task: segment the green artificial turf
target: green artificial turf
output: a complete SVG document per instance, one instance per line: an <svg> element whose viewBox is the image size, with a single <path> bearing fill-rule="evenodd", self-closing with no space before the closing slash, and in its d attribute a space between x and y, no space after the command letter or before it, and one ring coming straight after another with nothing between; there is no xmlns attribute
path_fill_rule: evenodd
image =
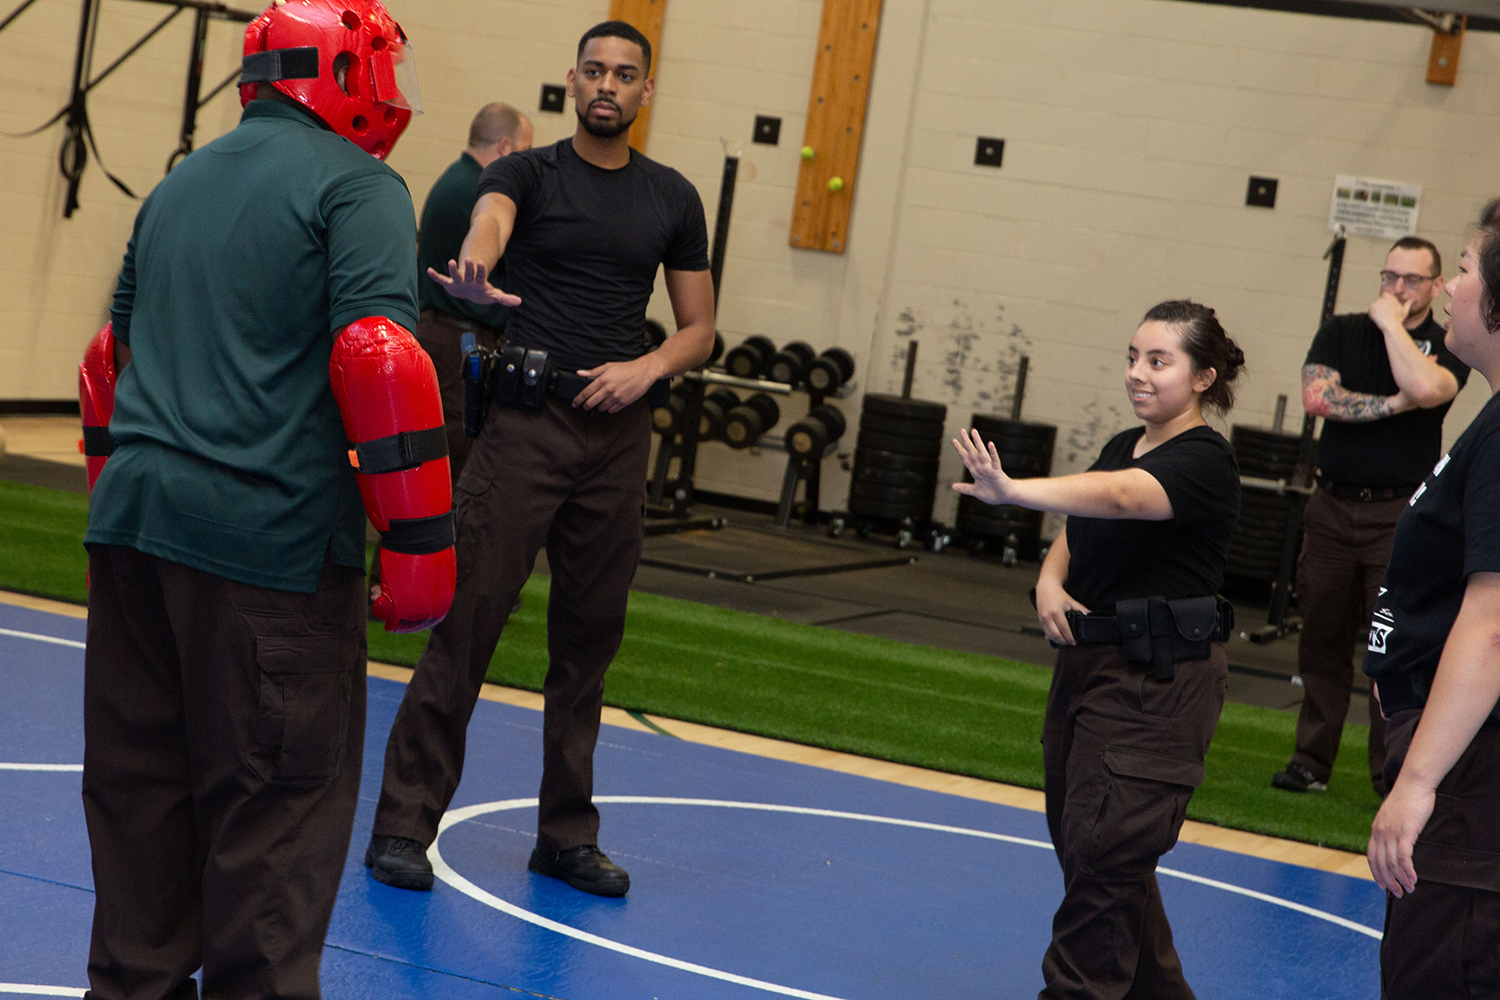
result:
<svg viewBox="0 0 1500 1000"><path fill-rule="evenodd" d="M933 649L642 593L632 593L625 641L607 679L606 702L618 707L1030 787L1041 786L1040 726L1051 670L998 658ZM1208 756L1206 780L1193 799L1188 815L1202 821L1362 852L1376 805L1364 765L1367 728L1349 725L1329 792L1294 795L1269 788L1270 775L1284 766L1294 744L1295 714L1229 703ZM81 543L88 506L83 495L0 481L0 588L83 602L86 561ZM488 675L492 682L539 691L546 668L546 579L534 578L525 586L521 609L512 615ZM371 625L370 658L413 666L426 643L426 634L393 635Z"/></svg>
<svg viewBox="0 0 1500 1000"><path fill-rule="evenodd" d="M88 500L84 494L0 481L0 588L84 603L87 599L86 580L87 558L81 541L87 525Z"/></svg>

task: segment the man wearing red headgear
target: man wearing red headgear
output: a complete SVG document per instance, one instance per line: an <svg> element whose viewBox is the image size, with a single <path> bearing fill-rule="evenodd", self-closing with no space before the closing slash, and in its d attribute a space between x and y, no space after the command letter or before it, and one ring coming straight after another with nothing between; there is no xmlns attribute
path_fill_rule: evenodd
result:
<svg viewBox="0 0 1500 1000"><path fill-rule="evenodd" d="M451 601L456 570L446 440L435 372L408 330L417 320L414 211L402 178L382 163L418 105L408 40L378 0L279 0L246 30L240 127L184 159L147 199L137 216L107 326L86 355L80 380L96 427L89 531L90 615L86 656L84 798L96 890L89 972L93 998L196 998L195 969L207 996L317 998L319 960L351 832L361 767L365 709L364 514L382 531L382 593L371 610L394 631L414 631L442 620ZM128 364L114 357L113 340L130 348Z"/></svg>

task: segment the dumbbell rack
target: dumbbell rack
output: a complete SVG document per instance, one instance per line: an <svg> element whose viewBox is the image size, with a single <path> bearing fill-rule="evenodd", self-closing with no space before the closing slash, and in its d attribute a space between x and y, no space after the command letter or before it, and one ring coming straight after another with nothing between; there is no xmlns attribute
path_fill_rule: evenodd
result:
<svg viewBox="0 0 1500 1000"><path fill-rule="evenodd" d="M683 414L683 430L674 437L662 437L648 492L647 516L670 521L670 525L648 525L648 534L662 534L704 527L722 527L722 518L692 518L689 511L694 495L693 478L699 442L699 424L707 385L720 385L787 396L801 392L809 395L809 409L822 405L827 399L844 399L857 390L857 380L851 379L832 392L761 379L736 376L717 369L695 369L683 374L686 405ZM789 524L798 484L804 483L805 522L813 523L818 519L821 461L804 460L790 454L778 506L778 525L784 527ZM786 450L782 435L762 434L755 447ZM675 456L679 461L679 472L670 502L665 497L670 462ZM837 447L831 442L823 458Z"/></svg>

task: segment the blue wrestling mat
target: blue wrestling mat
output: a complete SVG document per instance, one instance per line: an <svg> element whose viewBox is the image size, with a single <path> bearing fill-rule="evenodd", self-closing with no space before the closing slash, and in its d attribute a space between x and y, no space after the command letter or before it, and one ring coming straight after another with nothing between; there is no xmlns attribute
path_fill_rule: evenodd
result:
<svg viewBox="0 0 1500 1000"><path fill-rule="evenodd" d="M362 797L350 855L323 962L324 995L335 1000L544 997L565 1000L747 1000L776 997L888 1000L1034 997L1062 881L1041 814L607 726L596 753L602 847L632 874L629 897L603 900L527 872L540 770L540 712L481 700L469 729L468 769L434 851L439 880L432 894L397 890L375 882L361 865L378 789L385 737L402 693L400 684L372 678ZM81 714L84 621L0 604L0 857L0 995L82 996L93 899L88 849L79 793L83 740ZM1188 979L1200 998L1375 998L1383 896L1372 882L1183 844L1162 860L1161 889Z"/></svg>

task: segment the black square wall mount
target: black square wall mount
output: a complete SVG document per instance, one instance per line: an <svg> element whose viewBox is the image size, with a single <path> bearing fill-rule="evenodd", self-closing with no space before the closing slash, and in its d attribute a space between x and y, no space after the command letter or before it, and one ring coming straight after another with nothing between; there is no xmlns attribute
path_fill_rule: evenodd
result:
<svg viewBox="0 0 1500 1000"><path fill-rule="evenodd" d="M774 145L779 144L779 133L781 125L781 119L777 117L757 115L755 119L753 142Z"/></svg>
<svg viewBox="0 0 1500 1000"><path fill-rule="evenodd" d="M564 111L566 91L564 86L543 84L542 89L540 107L540 111L560 113Z"/></svg>
<svg viewBox="0 0 1500 1000"><path fill-rule="evenodd" d="M984 137L980 136L977 141L974 161L975 165L998 167L1002 166L1002 161L1005 143L1003 139Z"/></svg>
<svg viewBox="0 0 1500 1000"><path fill-rule="evenodd" d="M1245 205L1258 207L1275 208L1278 180L1273 178L1250 176Z"/></svg>

